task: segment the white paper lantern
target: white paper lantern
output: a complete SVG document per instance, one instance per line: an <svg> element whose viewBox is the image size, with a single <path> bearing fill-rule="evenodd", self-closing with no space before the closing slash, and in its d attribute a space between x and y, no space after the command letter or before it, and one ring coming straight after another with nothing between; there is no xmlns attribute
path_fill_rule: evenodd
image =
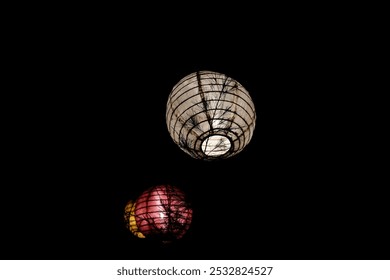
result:
<svg viewBox="0 0 390 280"><path fill-rule="evenodd" d="M190 74L181 79L173 88L168 98L166 112L166 121L169 133L175 143L184 151L193 157L199 159L209 160L227 158L236 154L243 150L251 140L255 126L256 118L256 114L254 104L251 97L248 92L239 82L224 74L211 71L199 71Z"/></svg>

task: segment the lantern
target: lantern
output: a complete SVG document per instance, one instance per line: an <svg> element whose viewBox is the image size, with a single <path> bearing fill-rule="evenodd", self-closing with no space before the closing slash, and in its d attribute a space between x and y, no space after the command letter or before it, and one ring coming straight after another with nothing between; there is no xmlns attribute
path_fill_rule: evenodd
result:
<svg viewBox="0 0 390 280"><path fill-rule="evenodd" d="M189 228L192 221L192 215L193 211L189 204L183 191L176 187L168 185L161 185L152 187L142 193L135 202L135 208L134 210L136 223L139 231L147 238L152 238L167 242L182 238Z"/></svg>
<svg viewBox="0 0 390 280"><path fill-rule="evenodd" d="M224 74L211 71L199 71L190 74L181 79L173 88L168 98L166 109L166 122L169 133L175 143L185 152L194 158L208 160L227 158L232 156L243 150L251 140L255 126L256 116L254 104L248 92L239 82Z"/></svg>
<svg viewBox="0 0 390 280"><path fill-rule="evenodd" d="M124 214L124 219L126 228L128 228L133 234L135 236L139 238L145 238L145 236L139 231L137 226L136 223L134 212L135 206L135 204L133 200L129 200L126 205L125 207Z"/></svg>

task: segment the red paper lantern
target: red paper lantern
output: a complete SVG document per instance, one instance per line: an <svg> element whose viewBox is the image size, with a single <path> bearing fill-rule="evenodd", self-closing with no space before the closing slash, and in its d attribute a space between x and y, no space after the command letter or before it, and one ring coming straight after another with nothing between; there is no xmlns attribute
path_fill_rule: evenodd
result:
<svg viewBox="0 0 390 280"><path fill-rule="evenodd" d="M169 185L158 185L150 188L142 193L135 202L135 218L138 229L146 238L154 238L163 241L171 241L182 238L189 228L192 221L193 210L186 199L185 193L177 187Z"/></svg>

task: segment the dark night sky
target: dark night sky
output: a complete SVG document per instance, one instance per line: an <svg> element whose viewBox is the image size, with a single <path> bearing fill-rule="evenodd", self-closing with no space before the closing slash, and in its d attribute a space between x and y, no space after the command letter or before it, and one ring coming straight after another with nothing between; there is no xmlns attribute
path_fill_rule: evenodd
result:
<svg viewBox="0 0 390 280"><path fill-rule="evenodd" d="M366 151L361 149L361 126L365 125L360 109L361 101L350 85L357 80L347 71L351 66L347 48L315 36L310 31L299 33L293 28L275 26L275 32L261 30L255 41L253 35L237 39L240 45L230 38L219 42L180 40L174 36L161 40L150 35L147 44L134 34L131 40L120 31L99 33L83 32L53 37L49 44L40 44L41 39L33 36L34 46L27 54L20 51L23 79L10 104L13 109L9 151L13 154L5 170L11 179L2 188L3 224L1 228L7 246L0 250L1 259L284 259L373 259L378 249L389 247L382 237L386 231L380 217L384 207L380 202L372 206L375 194L366 194L367 186L382 198L372 171L366 168ZM165 121L165 104L171 89L182 77L198 70L211 70L227 74L241 83L250 93L256 106L257 120L254 136L249 144L240 154L224 161L208 162L192 159L174 144L167 131ZM125 203L150 186L166 183L180 187L188 194L194 209L194 219L189 231L182 240L165 248L151 242L134 238L124 227L122 217Z"/></svg>

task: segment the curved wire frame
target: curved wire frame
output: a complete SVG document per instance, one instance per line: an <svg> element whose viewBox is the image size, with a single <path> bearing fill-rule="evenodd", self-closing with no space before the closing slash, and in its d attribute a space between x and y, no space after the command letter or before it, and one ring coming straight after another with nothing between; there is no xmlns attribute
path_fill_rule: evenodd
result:
<svg viewBox="0 0 390 280"><path fill-rule="evenodd" d="M188 230L192 221L192 217L193 211L189 204L183 191L182 191L176 187L168 185L161 185L150 188L141 194L136 201L135 211L134 209L136 223L138 228L146 238L154 239L158 239L159 241L168 242L181 239Z"/></svg>
<svg viewBox="0 0 390 280"><path fill-rule="evenodd" d="M166 106L166 122L169 133L175 143L185 152L191 156L198 159L210 160L228 158L242 151L250 141L253 135L256 121L256 116L255 107L251 97L248 92L239 82L224 74L211 71L199 71L190 74L181 79L173 88L168 98Z"/></svg>

